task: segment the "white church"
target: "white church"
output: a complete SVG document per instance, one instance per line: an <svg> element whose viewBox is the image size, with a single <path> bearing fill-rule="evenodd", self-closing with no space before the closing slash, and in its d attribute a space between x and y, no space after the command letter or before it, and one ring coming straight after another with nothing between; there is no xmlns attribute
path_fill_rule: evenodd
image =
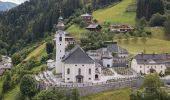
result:
<svg viewBox="0 0 170 100"><path fill-rule="evenodd" d="M90 57L86 53L79 45L76 46L68 53L65 52L66 45L64 44L67 44L65 38L67 33L64 30L65 26L63 22L63 19L60 15L57 26L58 31L57 29L55 36L55 39L54 39L56 43L56 61L52 60L48 60L47 63L48 67L55 67L56 71L56 73L61 74L63 82L68 83L87 83L92 82L96 80L100 80L101 74L101 68L100 64L97 63Z"/></svg>

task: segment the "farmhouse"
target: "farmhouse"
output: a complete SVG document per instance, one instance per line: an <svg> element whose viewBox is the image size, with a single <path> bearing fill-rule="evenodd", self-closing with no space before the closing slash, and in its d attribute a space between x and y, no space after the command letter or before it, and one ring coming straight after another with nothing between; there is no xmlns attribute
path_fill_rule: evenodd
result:
<svg viewBox="0 0 170 100"><path fill-rule="evenodd" d="M64 30L63 20L60 16L58 27L57 25L58 30L55 35L56 47L56 61L52 60L48 60L47 63L47 64L49 68L53 68L55 65L56 71L56 72L62 76L62 81L66 83L86 83L95 81L100 79L101 69L100 65L94 61L91 57L87 55L85 51L79 46L78 45L69 52L65 52L66 45L66 34L67 34Z"/></svg>
<svg viewBox="0 0 170 100"><path fill-rule="evenodd" d="M166 66L166 62L165 64L166 59L166 55L164 54L139 54L135 56L132 61L131 64L132 69L133 69L138 73L143 74L147 74L155 72L163 74L165 74Z"/></svg>
<svg viewBox="0 0 170 100"><path fill-rule="evenodd" d="M90 50L87 52L89 56L98 62L105 67L124 67L128 66L128 51L125 49L117 45L119 44L116 43L108 43L107 46L96 50Z"/></svg>
<svg viewBox="0 0 170 100"><path fill-rule="evenodd" d="M94 23L92 24L91 24L87 27L86 28L87 30L96 32L100 32L102 28L102 26L98 24Z"/></svg>
<svg viewBox="0 0 170 100"><path fill-rule="evenodd" d="M74 39L69 33L65 33L65 46L67 47L69 45L75 44L75 40Z"/></svg>
<svg viewBox="0 0 170 100"><path fill-rule="evenodd" d="M82 14L81 17L81 19L87 23L91 23L93 18L92 15L91 15L88 13L84 14Z"/></svg>
<svg viewBox="0 0 170 100"><path fill-rule="evenodd" d="M132 26L125 24L120 24L116 25L111 25L110 27L110 31L113 32L130 32L134 31L134 28Z"/></svg>

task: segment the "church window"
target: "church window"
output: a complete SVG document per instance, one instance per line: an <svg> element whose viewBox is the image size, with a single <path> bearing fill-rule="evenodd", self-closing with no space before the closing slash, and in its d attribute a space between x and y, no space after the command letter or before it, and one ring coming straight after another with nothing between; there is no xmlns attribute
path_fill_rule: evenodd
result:
<svg viewBox="0 0 170 100"><path fill-rule="evenodd" d="M70 69L68 67L67 72L67 74L70 74Z"/></svg>
<svg viewBox="0 0 170 100"><path fill-rule="evenodd" d="M91 69L89 69L89 74L91 74Z"/></svg>
<svg viewBox="0 0 170 100"><path fill-rule="evenodd" d="M59 41L62 41L62 37L59 37Z"/></svg>
<svg viewBox="0 0 170 100"><path fill-rule="evenodd" d="M60 45L61 45L61 44L60 43Z"/></svg>
<svg viewBox="0 0 170 100"><path fill-rule="evenodd" d="M88 79L91 80L91 78Z"/></svg>
<svg viewBox="0 0 170 100"><path fill-rule="evenodd" d="M78 72L78 74L81 75L81 69L79 67Z"/></svg>

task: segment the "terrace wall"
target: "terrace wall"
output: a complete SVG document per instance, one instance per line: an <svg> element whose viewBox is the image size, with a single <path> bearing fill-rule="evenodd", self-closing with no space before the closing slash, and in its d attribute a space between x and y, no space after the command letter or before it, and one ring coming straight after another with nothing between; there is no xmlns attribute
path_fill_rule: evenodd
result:
<svg viewBox="0 0 170 100"><path fill-rule="evenodd" d="M81 96L84 96L100 92L111 90L124 88L128 88L128 87L132 88L136 88L140 87L143 81L143 78L139 78L137 79L121 80L113 82L105 82L104 84L104 82L92 84L81 84L77 85L79 84L75 85L77 84L67 85L57 85L53 86L53 85L47 87L48 86L45 86L46 88L43 89L53 89L62 91L67 94L70 94L71 90L75 88L77 88L79 91Z"/></svg>

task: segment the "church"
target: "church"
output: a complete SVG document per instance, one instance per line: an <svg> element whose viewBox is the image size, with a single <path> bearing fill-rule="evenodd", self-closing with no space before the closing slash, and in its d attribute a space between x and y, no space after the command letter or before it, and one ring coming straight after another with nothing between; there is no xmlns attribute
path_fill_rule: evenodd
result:
<svg viewBox="0 0 170 100"><path fill-rule="evenodd" d="M96 80L100 80L101 74L101 68L100 64L96 63L79 45L77 45L69 52L67 54L65 50L67 42L66 39L66 34L67 34L64 30L65 26L63 20L64 19L60 16L58 21L56 34L55 35L55 39L54 39L56 43L56 61L52 60L47 61L48 68L49 67L55 67L56 71L56 73L61 74L62 78L62 81L66 83L86 83L93 82Z"/></svg>

